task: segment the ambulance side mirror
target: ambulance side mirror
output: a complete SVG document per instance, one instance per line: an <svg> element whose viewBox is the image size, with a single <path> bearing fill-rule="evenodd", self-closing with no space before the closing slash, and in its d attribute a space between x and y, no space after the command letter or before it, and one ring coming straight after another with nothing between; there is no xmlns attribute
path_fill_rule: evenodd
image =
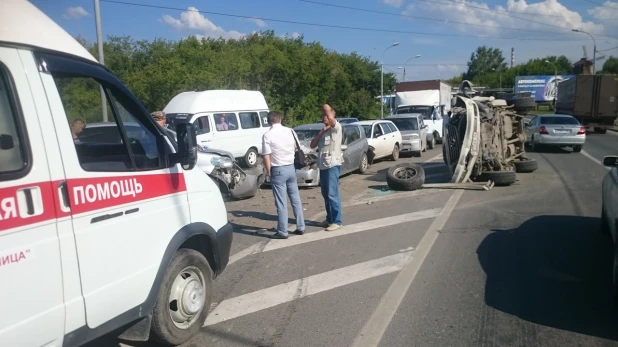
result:
<svg viewBox="0 0 618 347"><path fill-rule="evenodd" d="M178 153L174 161L181 164L184 170L190 170L194 168L197 162L197 150L198 152L195 126L189 123L179 123L176 128L178 148Z"/></svg>

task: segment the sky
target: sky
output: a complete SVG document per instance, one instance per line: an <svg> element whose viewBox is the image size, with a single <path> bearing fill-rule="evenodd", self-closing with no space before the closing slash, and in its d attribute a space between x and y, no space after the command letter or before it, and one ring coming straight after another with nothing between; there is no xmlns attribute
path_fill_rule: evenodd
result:
<svg viewBox="0 0 618 347"><path fill-rule="evenodd" d="M520 0L266 0L99 0L103 37L127 35L137 39L163 38L177 40L193 35L208 37L238 38L256 31L274 30L277 35L292 37L302 36L306 42L318 41L327 48L344 53L356 52L384 64L385 72L395 73L398 79L403 80L403 68L405 63L406 80L446 79L465 71L471 54L479 45L501 48L509 65L511 58L511 48L514 48L515 65L523 63L529 59L551 55L564 55L574 62L583 57L583 45L592 59L593 39L588 35L571 31L577 29L588 32L596 40L598 56L618 56L618 0L546 0L542 1ZM81 36L92 42L96 41L94 0L30 0L72 35ZM598 60L596 69L600 69L604 60ZM147 4L153 7L137 6L130 4Z"/></svg>

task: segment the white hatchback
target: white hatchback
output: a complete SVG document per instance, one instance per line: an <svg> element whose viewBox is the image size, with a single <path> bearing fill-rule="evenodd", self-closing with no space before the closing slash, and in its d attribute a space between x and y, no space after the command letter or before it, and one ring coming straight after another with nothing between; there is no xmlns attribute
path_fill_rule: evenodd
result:
<svg viewBox="0 0 618 347"><path fill-rule="evenodd" d="M402 136L399 130L394 123L388 120L367 120L358 122L364 129L370 147L373 147L375 155L374 160L389 157L393 160L398 160L401 148L402 140Z"/></svg>

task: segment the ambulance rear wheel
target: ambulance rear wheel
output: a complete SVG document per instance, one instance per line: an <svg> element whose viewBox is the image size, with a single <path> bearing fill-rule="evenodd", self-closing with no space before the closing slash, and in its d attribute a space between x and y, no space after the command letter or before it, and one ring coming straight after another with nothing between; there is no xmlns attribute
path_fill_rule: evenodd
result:
<svg viewBox="0 0 618 347"><path fill-rule="evenodd" d="M160 288L153 312L151 331L155 340L164 344L177 345L184 343L197 334L204 323L208 314L212 301L212 281L213 273L205 257L198 251L191 249L178 249L169 265Z"/></svg>

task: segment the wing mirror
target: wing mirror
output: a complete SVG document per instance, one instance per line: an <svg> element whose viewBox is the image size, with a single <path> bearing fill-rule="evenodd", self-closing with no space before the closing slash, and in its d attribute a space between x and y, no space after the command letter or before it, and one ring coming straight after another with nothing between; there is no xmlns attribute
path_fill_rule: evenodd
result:
<svg viewBox="0 0 618 347"><path fill-rule="evenodd" d="M614 167L618 166L618 156L605 156L603 162L604 166L610 167Z"/></svg>
<svg viewBox="0 0 618 347"><path fill-rule="evenodd" d="M341 149L342 151L346 151L348 147L348 146L344 144L345 145L341 145Z"/></svg>
<svg viewBox="0 0 618 347"><path fill-rule="evenodd" d="M178 153L175 154L174 163L180 163L184 170L190 170L194 168L197 162L197 143L195 127L189 123L179 123L176 128L178 147Z"/></svg>

